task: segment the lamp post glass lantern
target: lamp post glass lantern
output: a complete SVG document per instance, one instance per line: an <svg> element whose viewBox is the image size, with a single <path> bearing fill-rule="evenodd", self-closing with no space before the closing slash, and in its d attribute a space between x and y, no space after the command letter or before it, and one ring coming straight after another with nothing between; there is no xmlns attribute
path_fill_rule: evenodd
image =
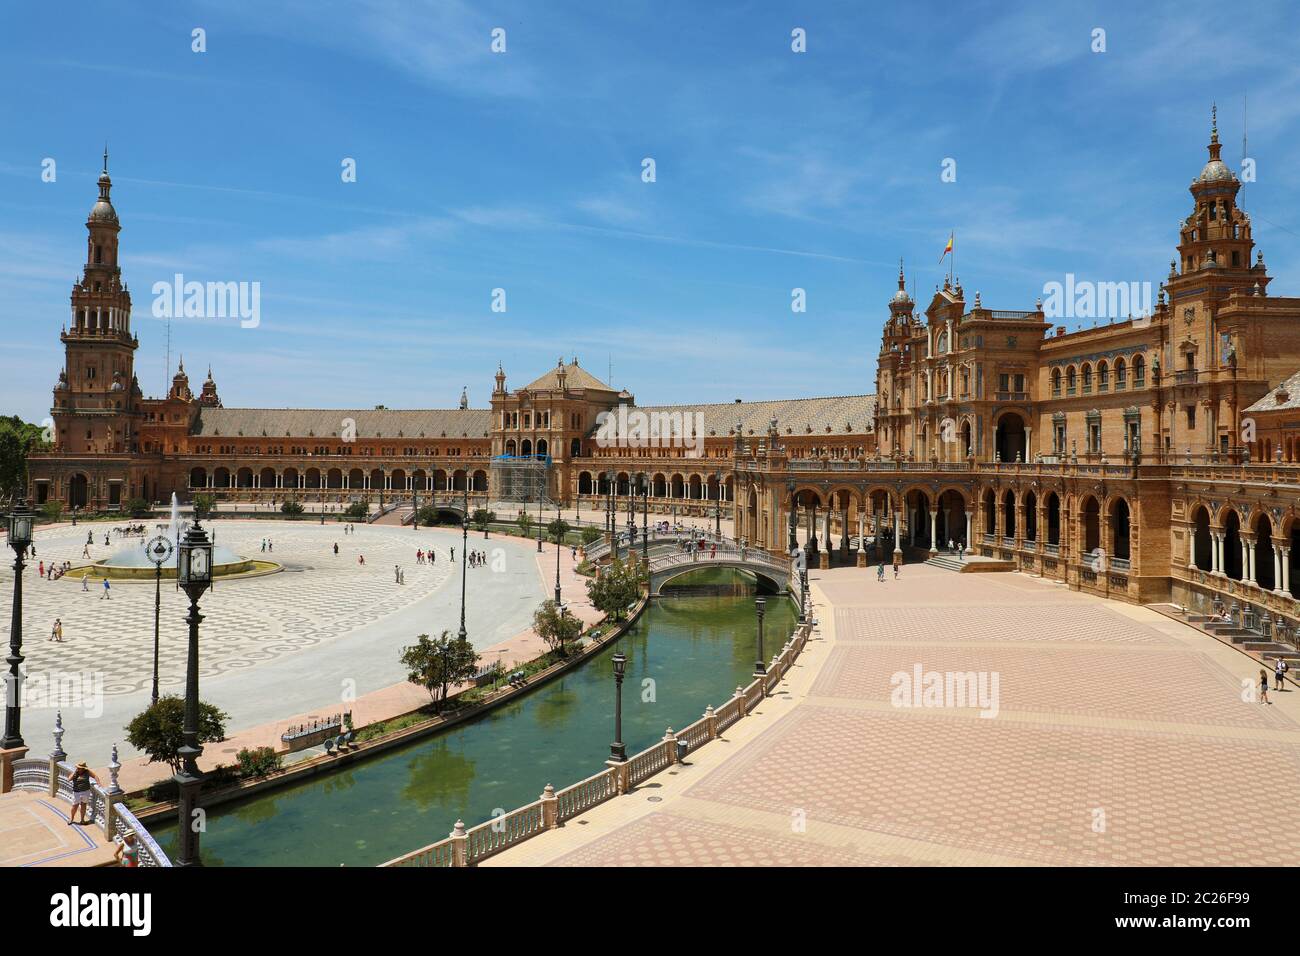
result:
<svg viewBox="0 0 1300 956"><path fill-rule="evenodd" d="M182 764L181 769L174 777L179 789L178 818L179 866L200 866L199 837L201 828L197 819L197 804L203 776L197 764L202 748L198 739L199 705L199 625L203 618L199 611L198 599L212 585L212 541L196 519L179 544L177 556L177 585L189 598L187 663L182 744L178 751Z"/></svg>
<svg viewBox="0 0 1300 956"><path fill-rule="evenodd" d="M0 750L25 747L21 734L21 678L20 665L24 659L21 653L22 639L22 573L25 566L25 558L32 541L35 514L28 508L26 499L20 497L16 501L7 519L8 540L15 554L9 649L6 659L9 669L6 681L6 710L4 735L0 743Z"/></svg>

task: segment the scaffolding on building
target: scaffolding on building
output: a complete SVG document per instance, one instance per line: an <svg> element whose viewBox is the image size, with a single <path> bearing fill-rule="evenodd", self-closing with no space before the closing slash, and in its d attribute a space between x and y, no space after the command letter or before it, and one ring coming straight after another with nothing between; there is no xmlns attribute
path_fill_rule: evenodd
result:
<svg viewBox="0 0 1300 956"><path fill-rule="evenodd" d="M550 475L552 462L550 456L517 456L501 455L490 460L490 499L505 504L532 505L544 508L556 508L550 497Z"/></svg>

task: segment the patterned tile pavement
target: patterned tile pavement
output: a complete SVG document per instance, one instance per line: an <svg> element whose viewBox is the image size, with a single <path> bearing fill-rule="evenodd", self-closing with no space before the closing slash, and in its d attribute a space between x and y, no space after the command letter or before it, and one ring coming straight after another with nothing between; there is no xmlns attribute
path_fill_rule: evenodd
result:
<svg viewBox="0 0 1300 956"><path fill-rule="evenodd" d="M1268 707L1243 690L1258 675L1258 664L1228 647L1144 608L1108 603L1022 574L962 575L922 566L908 566L900 580L876 584L873 570L839 569L812 576L822 640L812 642L777 696L691 757L696 765L656 777L653 804L642 789L596 808L580 819L498 856L492 864L659 865L971 864L1032 865L1281 865L1293 862L1296 828L1290 797L1300 789L1300 692L1275 693ZM892 706L892 677L920 663L924 672L984 672L998 677L998 715L982 719L973 708Z"/></svg>

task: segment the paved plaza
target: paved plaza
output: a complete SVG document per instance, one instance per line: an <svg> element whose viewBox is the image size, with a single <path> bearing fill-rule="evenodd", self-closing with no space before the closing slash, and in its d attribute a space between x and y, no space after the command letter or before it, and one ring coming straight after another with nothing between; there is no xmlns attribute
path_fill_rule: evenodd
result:
<svg viewBox="0 0 1300 956"><path fill-rule="evenodd" d="M873 569L841 569L812 575L820 630L773 698L689 758L631 793L487 861L486 865L707 866L744 865L1280 865L1292 862L1296 827L1290 799L1300 786L1300 692L1273 692L1270 706L1255 701L1259 665L1227 645L1145 608L1092 598L1022 574L958 574L922 565L905 567L900 580L877 584ZM900 694L919 667L923 675L967 674L985 679L983 700L917 696L908 707Z"/></svg>
<svg viewBox="0 0 1300 956"><path fill-rule="evenodd" d="M201 696L230 713L230 734L307 712L335 713L351 705L350 701L405 681L397 654L419 634L458 629L460 608L460 533L449 529L356 525L354 534L345 535L343 524L258 520L221 520L205 525L219 543L243 555L278 561L285 570L265 576L219 582L202 600ZM133 754L124 741L124 725L148 703L152 676L154 581L113 581L107 601L97 580L84 592L79 574L51 582L36 577L37 561L80 564L88 530L96 535L91 558L100 559L120 547L140 547L140 539L102 544L112 526L101 522L41 530L36 537L37 556L24 575L24 653L28 678L22 730L34 756L49 752L54 718L53 696L44 689L60 681L67 752L102 768L115 741L124 760ZM548 595L533 544L516 539L470 533L470 548L488 553L488 565L468 570L467 630L476 648L503 644L527 629L537 604ZM162 586L160 692L183 694L188 601L165 579ZM13 569L7 561L0 573L0 616L9 621ZM414 688L395 713L428 701L423 691ZM438 553L435 564L416 564L416 550L432 548ZM63 622L64 643L48 641L55 617ZM394 567L404 570L404 585L395 583ZM263 538L270 538L274 550L262 553ZM454 567L448 557L453 546L458 552Z"/></svg>

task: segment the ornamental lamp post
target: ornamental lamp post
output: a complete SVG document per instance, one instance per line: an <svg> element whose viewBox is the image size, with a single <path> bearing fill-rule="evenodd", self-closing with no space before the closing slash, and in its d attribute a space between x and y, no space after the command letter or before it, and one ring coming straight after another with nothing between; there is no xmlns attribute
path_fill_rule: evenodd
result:
<svg viewBox="0 0 1300 956"><path fill-rule="evenodd" d="M464 492L464 507L462 521L463 538L462 543L462 579L460 621L458 636L461 641L466 640L467 634L465 620L466 604L467 552L467 544L469 525L468 496L468 486L466 485Z"/></svg>
<svg viewBox="0 0 1300 956"><path fill-rule="evenodd" d="M611 759L618 762L625 762L627 758L625 745L622 740L621 725L621 710L622 688L626 667L626 657L620 652L616 652L612 658L613 671L616 687L614 740L611 745Z"/></svg>
<svg viewBox="0 0 1300 956"><path fill-rule="evenodd" d="M763 676L766 672L763 649L763 626L766 602L764 597L760 596L756 598L755 606L757 617L757 656L755 666L754 676Z"/></svg>
<svg viewBox="0 0 1300 956"><path fill-rule="evenodd" d="M555 536L556 544L556 567L555 590L555 602L557 606L562 606L561 601L560 568L561 562L562 540L562 535L561 528L559 524L560 519L557 516L556 532Z"/></svg>
<svg viewBox="0 0 1300 956"><path fill-rule="evenodd" d="M33 535L34 513L29 509L25 498L18 497L8 517L8 538L15 555L9 650L6 660L9 666L4 737L0 742L0 750L25 749L25 744L21 735L21 681L20 666L24 659L21 653L22 637L22 575L25 565L24 559L31 544Z"/></svg>
<svg viewBox="0 0 1300 956"><path fill-rule="evenodd" d="M722 476L720 470L714 473L717 488L714 508L715 526L715 539L720 540L721 538L720 522L721 514L721 505L723 490Z"/></svg>
<svg viewBox="0 0 1300 956"><path fill-rule="evenodd" d="M155 613L153 669L151 704L156 704L159 697L159 660L160 638L160 592L161 568L171 557L175 550L171 541L164 535L158 535L147 543L144 548L147 558L155 567Z"/></svg>
<svg viewBox="0 0 1300 956"><path fill-rule="evenodd" d="M180 793L178 813L179 866L201 866L199 828L196 820L197 804L203 776L196 763L203 750L199 742L199 625L203 618L199 611L198 600L212 584L212 564L213 544L196 518L179 544L177 567L177 586L189 596L187 664L182 746L177 750L183 766L174 777Z"/></svg>
<svg viewBox="0 0 1300 956"><path fill-rule="evenodd" d="M649 536L648 525L648 501L650 486L649 476L643 472L640 476L640 488L642 493L643 505L642 540L643 563L648 568L649 564L648 551Z"/></svg>

